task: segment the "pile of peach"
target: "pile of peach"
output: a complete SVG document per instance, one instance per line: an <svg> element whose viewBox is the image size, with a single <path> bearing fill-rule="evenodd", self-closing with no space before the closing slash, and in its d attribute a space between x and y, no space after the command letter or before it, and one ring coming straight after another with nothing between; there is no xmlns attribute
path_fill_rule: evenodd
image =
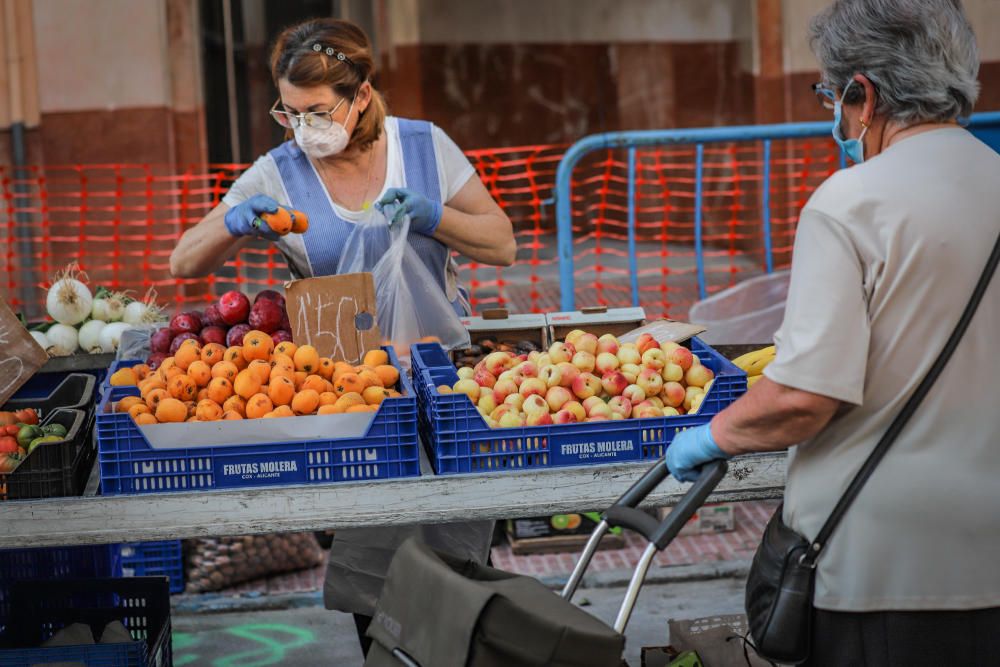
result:
<svg viewBox="0 0 1000 667"><path fill-rule="evenodd" d="M402 395L395 389L400 375L383 350L368 351L359 367L320 356L314 347L285 342L274 345L271 336L257 330L246 334L242 346L227 347L213 343L202 346L195 340L187 340L154 371L144 364L119 370L110 377L112 386L137 385L141 396L123 398L115 406L116 411L129 413L138 424L250 419L363 412L375 412L384 399Z"/></svg>

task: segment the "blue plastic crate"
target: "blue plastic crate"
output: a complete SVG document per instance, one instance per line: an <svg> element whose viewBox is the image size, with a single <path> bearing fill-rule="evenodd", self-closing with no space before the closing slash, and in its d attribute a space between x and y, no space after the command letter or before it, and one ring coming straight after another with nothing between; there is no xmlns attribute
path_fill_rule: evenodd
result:
<svg viewBox="0 0 1000 667"><path fill-rule="evenodd" d="M181 593L184 589L184 570L182 546L181 540L168 540L125 544L121 544L121 568L122 576L129 577L156 576L165 576L169 578L169 593Z"/></svg>
<svg viewBox="0 0 1000 667"><path fill-rule="evenodd" d="M658 459L663 454L677 432L704 423L747 391L747 374L697 338L692 338L689 344L692 351L716 376L696 415L593 422L514 428L490 428L467 396L455 394L439 394L436 386L454 384L458 379L456 370L441 346L436 344L416 344L411 351L414 381L418 394L421 427L436 473L441 474L500 471Z"/></svg>
<svg viewBox="0 0 1000 667"><path fill-rule="evenodd" d="M9 630L0 639L5 645L13 648L0 649L0 664L9 667L34 667L42 664L61 663L81 664L90 667L169 667L172 663L170 604L167 580L162 577L87 579L59 581L36 581L22 582L14 586L13 598L18 610ZM88 624L98 633L112 620L120 620L132 635L134 641L111 644L93 644L43 648L36 647L66 625L77 622Z"/></svg>
<svg viewBox="0 0 1000 667"><path fill-rule="evenodd" d="M11 609L11 587L16 581L37 579L56 580L89 577L114 577L121 576L122 569L119 545L97 545L45 548L9 549L0 550L0 633L8 622Z"/></svg>
<svg viewBox="0 0 1000 667"><path fill-rule="evenodd" d="M239 488L295 484L312 484L419 476L419 460L416 393L408 377L400 372L403 397L385 399L377 412L341 415L353 424L366 423L364 435L316 440L295 440L262 444L204 445L155 450L128 414L111 412L112 404L126 396L139 396L138 387L111 387L98 407L97 424L98 454L103 494L111 495L219 488ZM392 364L399 368L398 359L392 349L385 348ZM182 423L147 428L184 427ZM216 422L217 428L227 428L225 422ZM289 419L310 419L304 416Z"/></svg>

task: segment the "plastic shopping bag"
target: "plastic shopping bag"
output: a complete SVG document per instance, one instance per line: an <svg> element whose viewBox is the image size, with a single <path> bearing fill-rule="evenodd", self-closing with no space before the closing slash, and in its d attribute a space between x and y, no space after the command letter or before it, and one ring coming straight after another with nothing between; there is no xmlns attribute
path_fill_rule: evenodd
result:
<svg viewBox="0 0 1000 667"><path fill-rule="evenodd" d="M383 338L389 340L400 354L408 355L410 345L427 336L435 336L446 349L469 346L469 335L443 291L408 240L410 221L408 216L390 227L389 223L395 207L386 206L384 212L375 211L366 221L358 222L346 242L338 267L338 274L368 272L373 275L376 295L376 319Z"/></svg>

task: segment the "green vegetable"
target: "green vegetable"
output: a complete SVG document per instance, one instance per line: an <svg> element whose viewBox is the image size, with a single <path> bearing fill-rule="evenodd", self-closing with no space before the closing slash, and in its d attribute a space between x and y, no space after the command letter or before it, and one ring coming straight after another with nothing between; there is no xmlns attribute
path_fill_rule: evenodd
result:
<svg viewBox="0 0 1000 667"><path fill-rule="evenodd" d="M56 423L52 423L40 427L44 435L54 435L63 438L68 434L67 429L62 424Z"/></svg>
<svg viewBox="0 0 1000 667"><path fill-rule="evenodd" d="M53 442L59 442L63 440L63 438L58 436L52 435L46 435L32 440L27 449L29 454L39 445L44 443Z"/></svg>
<svg viewBox="0 0 1000 667"><path fill-rule="evenodd" d="M39 427L32 425L22 425L16 437L19 446L27 448L30 443L37 438L44 435L42 431Z"/></svg>

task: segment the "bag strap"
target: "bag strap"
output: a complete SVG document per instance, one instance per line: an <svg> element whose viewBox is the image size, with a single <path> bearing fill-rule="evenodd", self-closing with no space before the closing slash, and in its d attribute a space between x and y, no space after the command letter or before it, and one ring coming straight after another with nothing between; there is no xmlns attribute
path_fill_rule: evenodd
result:
<svg viewBox="0 0 1000 667"><path fill-rule="evenodd" d="M806 552L800 560L800 564L813 568L820 553L845 513L886 453L917 409L939 376L963 337L979 305L1000 260L1000 235L998 237L983 272L956 326L938 357L851 482Z"/></svg>

